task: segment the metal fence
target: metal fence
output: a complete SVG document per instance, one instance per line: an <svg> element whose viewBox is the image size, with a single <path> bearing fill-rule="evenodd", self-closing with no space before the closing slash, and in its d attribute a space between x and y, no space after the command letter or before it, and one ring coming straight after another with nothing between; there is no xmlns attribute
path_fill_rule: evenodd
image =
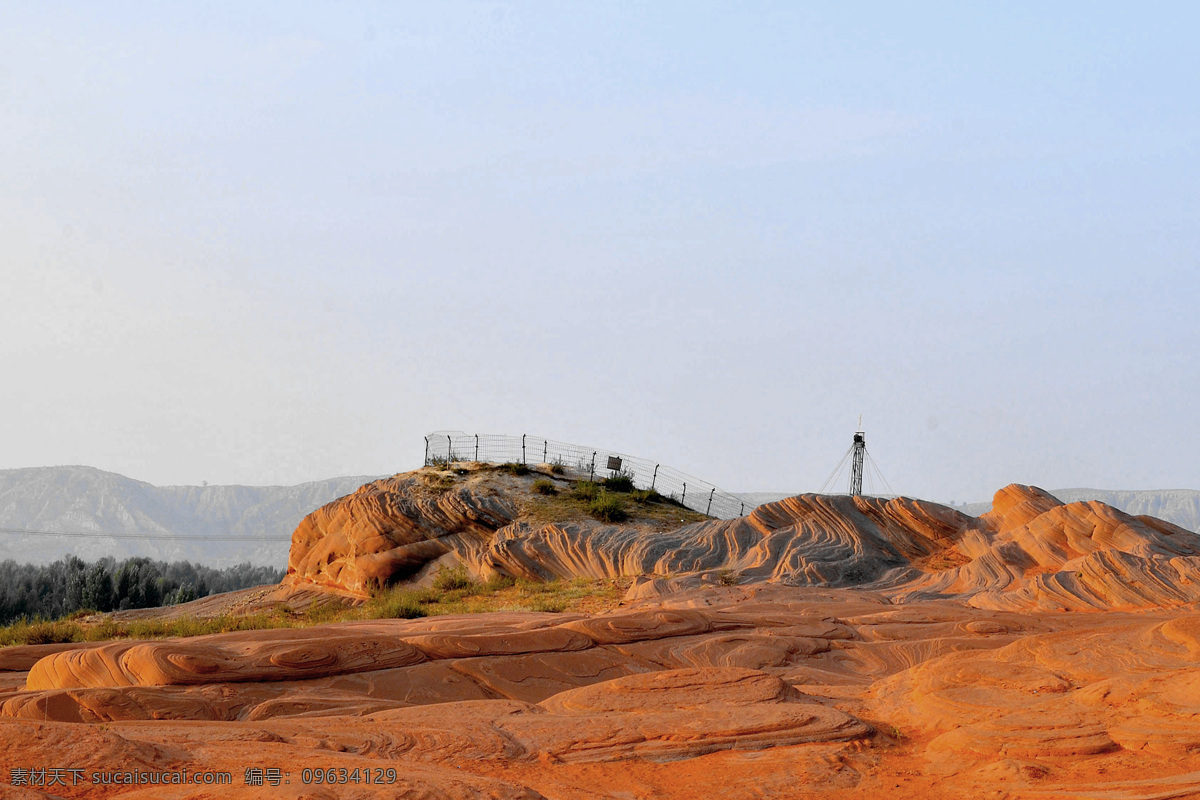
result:
<svg viewBox="0 0 1200 800"><path fill-rule="evenodd" d="M618 473L629 476L637 488L654 490L679 502L690 509L721 519L731 519L744 516L748 509L742 499L701 480L659 463L618 452L560 442L530 435L513 436L489 434L469 434L458 432L439 432L425 436L425 464L459 461L560 465L578 477L592 480L610 477Z"/></svg>

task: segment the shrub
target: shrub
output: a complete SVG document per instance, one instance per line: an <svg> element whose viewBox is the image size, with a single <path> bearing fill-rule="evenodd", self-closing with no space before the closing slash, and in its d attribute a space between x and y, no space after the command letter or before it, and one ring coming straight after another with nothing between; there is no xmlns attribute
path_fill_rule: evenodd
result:
<svg viewBox="0 0 1200 800"><path fill-rule="evenodd" d="M557 494L557 489L553 481L546 479L537 479L532 485L533 490L538 494L547 495L553 495Z"/></svg>
<svg viewBox="0 0 1200 800"><path fill-rule="evenodd" d="M524 464L513 462L510 462L499 465L497 469L504 472L517 476L523 476L529 474L530 470L528 466Z"/></svg>
<svg viewBox="0 0 1200 800"><path fill-rule="evenodd" d="M24 635L24 643L31 645L50 644L73 642L82 640L82 634L77 624L45 621L36 621L28 625Z"/></svg>
<svg viewBox="0 0 1200 800"><path fill-rule="evenodd" d="M414 619L424 617L428 614L413 594L406 592L396 592L386 597L375 605L374 611L377 618L406 619Z"/></svg>
<svg viewBox="0 0 1200 800"><path fill-rule="evenodd" d="M590 502L588 508L590 513L599 520L607 522L619 522L625 520L628 516L621 498L615 495L602 491Z"/></svg>
<svg viewBox="0 0 1200 800"><path fill-rule="evenodd" d="M342 616L345 609L338 603L315 603L308 608L305 613L305 619L312 624L321 624L335 621Z"/></svg>
<svg viewBox="0 0 1200 800"><path fill-rule="evenodd" d="M596 500L600 493L600 487L597 483L590 481L580 481L572 488L572 496L577 499L588 501Z"/></svg>
<svg viewBox="0 0 1200 800"><path fill-rule="evenodd" d="M435 590L442 592L446 592L458 590L467 590L476 588L477 584L469 575L464 565L451 568L441 567L435 576L432 585Z"/></svg>
<svg viewBox="0 0 1200 800"><path fill-rule="evenodd" d="M619 472L603 481L604 488L610 491L625 493L632 492L635 488L631 474Z"/></svg>
<svg viewBox="0 0 1200 800"><path fill-rule="evenodd" d="M93 641L103 641L118 638L121 632L120 626L110 618L105 618L100 624L90 629L87 633L88 640Z"/></svg>
<svg viewBox="0 0 1200 800"><path fill-rule="evenodd" d="M436 475L426 475L422 477L426 485L435 490L446 491L455 487L456 484L454 476L446 474L440 474Z"/></svg>
<svg viewBox="0 0 1200 800"><path fill-rule="evenodd" d="M564 474L566 470L564 465L560 462L556 461L550 465L550 470L553 474L558 475Z"/></svg>
<svg viewBox="0 0 1200 800"><path fill-rule="evenodd" d="M528 607L530 611L541 612L560 613L566 610L567 604L564 600L549 598L539 598L530 603Z"/></svg>
<svg viewBox="0 0 1200 800"><path fill-rule="evenodd" d="M486 582L481 588L482 592L490 594L512 588L516 585L516 581L513 577L505 575L495 575Z"/></svg>
<svg viewBox="0 0 1200 800"><path fill-rule="evenodd" d="M720 585L727 586L737 585L740 581L740 579L734 570L726 568L719 571L717 575L717 580Z"/></svg>

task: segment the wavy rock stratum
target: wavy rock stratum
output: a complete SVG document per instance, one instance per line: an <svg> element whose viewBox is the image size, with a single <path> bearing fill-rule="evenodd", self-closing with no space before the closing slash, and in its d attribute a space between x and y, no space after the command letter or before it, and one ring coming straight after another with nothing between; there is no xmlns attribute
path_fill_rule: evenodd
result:
<svg viewBox="0 0 1200 800"><path fill-rule="evenodd" d="M455 486L429 491L428 473L420 471L373 483L308 515L294 534L287 582L294 586L317 585L358 592L427 573L429 565L453 557L481 576L496 574L535 579L642 576L630 599L696 585L720 571L743 582L772 581L795 586L861 587L883 592L893 600L956 598L979 608L1063 610L1151 608L1200 600L1200 541L1191 532L1152 517L1129 515L1097 501L1064 504L1038 488L1013 484L996 493L992 511L976 519L939 504L902 498L803 495L760 506L741 519L703 521L671 529L639 524L608 525L582 519L543 525L520 519L530 480L477 471Z"/></svg>
<svg viewBox="0 0 1200 800"><path fill-rule="evenodd" d="M293 535L286 581L293 584L310 583L362 592L418 573L429 563L450 552L470 552L488 543L495 531L513 520L518 512L513 500L497 491L496 483L518 495L516 480L490 474L490 481L471 484L454 492L430 490L426 479L428 471L417 471L366 484L353 493L317 509L302 520Z"/></svg>
<svg viewBox="0 0 1200 800"><path fill-rule="evenodd" d="M6 648L0 682L0 797L241 798L662 798L861 797L1164 798L1200 796L1200 684L1193 666L1200 651L1200 616L1192 606L1141 612L1014 612L972 607L952 600L914 600L898 605L878 591L759 584L691 589L598 616L520 613L347 623L305 629L243 632L176 640ZM230 774L229 786L96 785L112 772ZM24 785L37 769L80 769L80 782L39 793ZM254 786L254 771L279 777L279 786Z"/></svg>
<svg viewBox="0 0 1200 800"><path fill-rule="evenodd" d="M1097 502L1064 504L1037 488L1014 485L997 492L993 510L979 519L921 501L803 495L760 507L743 519L670 526L661 517L612 526L583 520L538 523L523 492L531 477L463 474L459 483L413 474L377 482L308 516L294 540L287 598L318 596L323 586L350 593L397 580L424 580L438 564L460 561L475 572L531 578L637 576L621 608L600 614L513 612L358 622L158 640L0 648L0 798L488 798L732 798L1086 798L1116 800L1200 797L1200 537L1154 518L1131 516ZM228 785L106 782L109 773L229 775ZM65 782L45 784L54 769Z"/></svg>

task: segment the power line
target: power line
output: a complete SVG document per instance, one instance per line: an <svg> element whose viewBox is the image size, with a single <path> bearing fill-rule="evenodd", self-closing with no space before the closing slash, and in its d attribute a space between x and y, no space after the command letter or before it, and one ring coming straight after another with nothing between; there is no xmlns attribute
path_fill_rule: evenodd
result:
<svg viewBox="0 0 1200 800"><path fill-rule="evenodd" d="M100 538L162 540L181 542L236 541L291 541L291 536L191 536L171 534L120 533L99 531L83 532L53 531L13 528L0 528L0 534L85 538Z"/></svg>

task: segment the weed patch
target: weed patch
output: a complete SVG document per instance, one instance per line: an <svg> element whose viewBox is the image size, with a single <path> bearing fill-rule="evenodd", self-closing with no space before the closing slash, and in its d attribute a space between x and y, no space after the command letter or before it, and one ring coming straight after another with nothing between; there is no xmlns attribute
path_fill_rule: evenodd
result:
<svg viewBox="0 0 1200 800"><path fill-rule="evenodd" d="M603 481L603 488L610 492L627 493L634 491L635 487L632 474L627 472L617 472Z"/></svg>
<svg viewBox="0 0 1200 800"><path fill-rule="evenodd" d="M469 590L478 586L468 573L465 566L460 565L452 568L441 567L433 579L432 588L437 591L444 592L459 590Z"/></svg>
<svg viewBox="0 0 1200 800"><path fill-rule="evenodd" d="M626 520L628 516L623 500L617 495L602 491L588 504L588 510L596 519L606 522L620 522Z"/></svg>
<svg viewBox="0 0 1200 800"><path fill-rule="evenodd" d="M590 502L598 497L601 491L600 485L592 481L579 481L573 488L571 494L573 498Z"/></svg>
<svg viewBox="0 0 1200 800"><path fill-rule="evenodd" d="M722 569L717 574L717 580L720 585L725 586L732 586L740 583L740 577L731 569Z"/></svg>
<svg viewBox="0 0 1200 800"><path fill-rule="evenodd" d="M244 630L285 627L294 627L295 623L278 614L259 614L239 617L223 616L212 618L185 617L168 620L136 620L128 622L118 622L108 618L98 625L87 627L66 619L51 621L36 620L32 622L22 621L0 628L0 646L52 644L120 639L149 639L187 637Z"/></svg>
<svg viewBox="0 0 1200 800"><path fill-rule="evenodd" d="M393 590L382 596L375 598L368 608L370 617L381 619L413 619L427 616L427 612L421 602L421 598L413 592L400 590Z"/></svg>

